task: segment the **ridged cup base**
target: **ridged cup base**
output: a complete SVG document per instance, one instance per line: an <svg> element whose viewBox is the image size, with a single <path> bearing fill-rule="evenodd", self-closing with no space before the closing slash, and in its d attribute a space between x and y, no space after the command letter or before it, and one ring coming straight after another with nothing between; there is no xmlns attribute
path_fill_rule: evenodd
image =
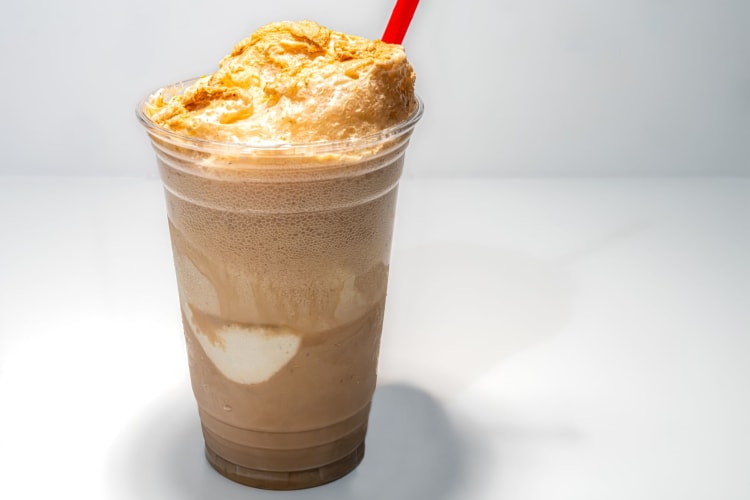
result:
<svg viewBox="0 0 750 500"><path fill-rule="evenodd" d="M211 466L218 472L229 479L241 484L257 488L272 490L294 490L310 488L332 482L344 476L356 468L363 459L365 448L364 440L360 445L351 453L332 463L311 469L294 471L272 471L252 469L232 463L217 454L206 445L205 451L206 457Z"/></svg>

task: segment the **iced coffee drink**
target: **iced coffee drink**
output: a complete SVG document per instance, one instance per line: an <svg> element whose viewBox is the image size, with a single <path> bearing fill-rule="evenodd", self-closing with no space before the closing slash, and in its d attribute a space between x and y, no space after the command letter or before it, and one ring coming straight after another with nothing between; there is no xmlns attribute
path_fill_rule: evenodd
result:
<svg viewBox="0 0 750 500"><path fill-rule="evenodd" d="M401 47L334 32L311 22L269 24L238 44L214 74L159 90L143 102L138 113L152 140L164 186L192 385L198 404L208 460L219 473L244 484L271 489L302 489L335 480L355 468L362 459L370 404L375 387L397 187L409 136L423 109L414 94L414 73Z"/></svg>

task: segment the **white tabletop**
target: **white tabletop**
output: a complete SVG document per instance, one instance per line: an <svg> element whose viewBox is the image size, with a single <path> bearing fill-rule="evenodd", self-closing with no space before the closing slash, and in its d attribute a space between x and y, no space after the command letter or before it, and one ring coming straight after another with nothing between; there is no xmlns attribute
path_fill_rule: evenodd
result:
<svg viewBox="0 0 750 500"><path fill-rule="evenodd" d="M196 411L189 386L161 188L157 179L0 178L0 498L161 499L569 499L748 499L750 490L750 179L472 180L404 180L401 186L380 370L364 462L354 473L332 484L306 491L282 493L249 489L220 477L205 463Z"/></svg>

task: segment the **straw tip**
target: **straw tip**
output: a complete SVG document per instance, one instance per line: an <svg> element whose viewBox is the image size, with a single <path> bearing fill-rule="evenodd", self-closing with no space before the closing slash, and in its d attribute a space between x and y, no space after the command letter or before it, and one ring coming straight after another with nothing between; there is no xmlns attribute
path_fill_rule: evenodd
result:
<svg viewBox="0 0 750 500"><path fill-rule="evenodd" d="M388 23L381 39L384 43L402 44L414 14L419 0L397 0L392 12Z"/></svg>

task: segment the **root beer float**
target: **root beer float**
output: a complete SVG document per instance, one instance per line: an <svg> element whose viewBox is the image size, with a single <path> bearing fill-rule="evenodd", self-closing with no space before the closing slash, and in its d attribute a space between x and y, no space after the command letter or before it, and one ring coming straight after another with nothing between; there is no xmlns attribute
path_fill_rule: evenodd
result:
<svg viewBox="0 0 750 500"><path fill-rule="evenodd" d="M335 32L310 21L274 23L263 27L235 46L214 74L160 89L141 103L137 114L151 137L164 186L192 385L197 399L209 463L220 473L243 484L270 489L303 489L335 480L355 468L362 459L370 405L376 382L376 370L384 311L396 193L409 136L422 113L422 104L414 93L414 72L401 46Z"/></svg>

